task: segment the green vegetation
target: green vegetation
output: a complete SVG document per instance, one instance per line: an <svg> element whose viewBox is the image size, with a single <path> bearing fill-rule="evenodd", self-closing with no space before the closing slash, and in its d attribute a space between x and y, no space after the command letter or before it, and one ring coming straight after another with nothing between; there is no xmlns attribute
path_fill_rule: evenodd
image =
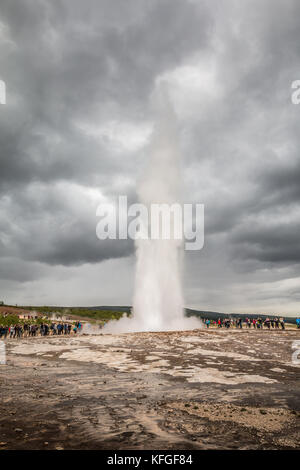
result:
<svg viewBox="0 0 300 470"><path fill-rule="evenodd" d="M49 316L53 313L59 315L74 316L76 317L85 318L96 321L100 321L117 320L121 318L125 314L130 317L130 312L126 312L117 310L107 309L103 309L96 307L67 307L45 306L40 307L30 306L22 307L23 308L30 311L36 311L45 315Z"/></svg>
<svg viewBox="0 0 300 470"><path fill-rule="evenodd" d="M0 325L5 326L9 326L19 324L23 325L24 323L29 324L33 324L50 323L50 320L46 320L42 318L32 319L21 319L17 316L19 315L11 314L5 315L0 314Z"/></svg>
<svg viewBox="0 0 300 470"><path fill-rule="evenodd" d="M123 316L124 312L115 311L103 310L92 310L86 309L70 308L66 313L69 315L73 315L95 320L106 320L104 321L113 320L117 320L121 318Z"/></svg>
<svg viewBox="0 0 300 470"><path fill-rule="evenodd" d="M18 316L16 315L9 315L5 316L0 314L0 325L5 326L10 326L16 324L18 324L20 321Z"/></svg>

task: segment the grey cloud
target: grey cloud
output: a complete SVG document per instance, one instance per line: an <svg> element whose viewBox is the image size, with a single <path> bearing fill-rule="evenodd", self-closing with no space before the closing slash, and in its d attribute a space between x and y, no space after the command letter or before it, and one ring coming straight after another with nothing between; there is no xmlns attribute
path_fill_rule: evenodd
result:
<svg viewBox="0 0 300 470"><path fill-rule="evenodd" d="M111 258L117 258L129 256L133 251L133 244L131 240L117 241L108 239L101 241L96 237L96 225L100 219L96 217L96 202L91 203L78 187L71 187L67 190L61 185L50 190L46 185L42 187L38 185L30 190L22 192L22 202L19 194L12 197L7 197L3 203L4 209L0 224L1 235L0 240L0 256L5 257L9 256L29 261L37 261L51 265L76 265L86 263L96 263ZM13 218L9 218L9 214L13 214ZM8 216L7 220L3 215Z"/></svg>
<svg viewBox="0 0 300 470"><path fill-rule="evenodd" d="M300 242L299 238L300 220L292 221L288 223L281 222L277 223L275 219L271 224L267 219L265 225L262 226L258 223L245 226L242 230L238 228L231 241L236 242L235 248L236 254L245 258L250 258L257 259L263 262L278 262L288 264L300 263Z"/></svg>
<svg viewBox="0 0 300 470"><path fill-rule="evenodd" d="M43 279L45 275L46 268L40 263L28 262L23 260L19 258L12 257L12 258L5 257L1 257L0 272L0 278L1 282L5 281L7 282L20 283L22 284L31 281L35 279Z"/></svg>
<svg viewBox="0 0 300 470"><path fill-rule="evenodd" d="M291 163L282 162L275 165L263 176L262 181L267 195L269 194L275 201L277 205L299 203L300 199L300 157Z"/></svg>
<svg viewBox="0 0 300 470"><path fill-rule="evenodd" d="M292 80L299 78L299 45L300 5L297 0L279 1L264 0L195 2L189 0L117 1L103 0L29 1L2 0L0 10L0 69L1 78L7 82L8 104L0 109L0 255L4 261L1 276L9 293L8 279L25 281L25 275L18 277L14 265L17 261L34 265L32 276L39 276L38 264L52 272L58 272L58 265L84 269L108 259L121 263L132 263L133 244L125 242L101 243L95 237L95 210L82 193L91 187L110 197L126 193L135 202L135 187L146 155L143 148L115 148L108 137L99 138L84 132L79 125L98 128L112 121L129 122L137 125L152 119L148 101L157 76L194 62L196 56L204 62L210 58L215 66L218 91L194 100L186 117L179 114L179 126L183 134L184 179L189 200L206 204L206 237L204 251L187 256L186 286L187 298L195 306L222 305L222 298L230 305L241 300L243 287L256 290L258 281L262 287L256 296L268 302L271 294L265 285L272 269L272 279L278 283L296 276L295 266L299 263L299 222L295 207L299 207L299 138L299 107L290 104L290 87ZM295 297L294 287L282 287L281 295ZM76 186L73 199L68 196L72 184ZM229 293L238 292L235 299Z"/></svg>

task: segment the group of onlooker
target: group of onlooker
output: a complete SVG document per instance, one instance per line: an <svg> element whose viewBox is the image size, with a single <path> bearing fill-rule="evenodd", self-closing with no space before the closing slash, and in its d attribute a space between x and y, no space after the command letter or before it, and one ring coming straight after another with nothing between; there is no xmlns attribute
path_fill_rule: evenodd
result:
<svg viewBox="0 0 300 470"><path fill-rule="evenodd" d="M46 323L36 324L38 323L30 324L26 323L7 326L0 325L0 339L9 337L10 338L33 337L40 335L40 336L57 335L70 335L73 330L74 335L81 331L82 324L79 320L74 324L61 322L57 323L52 322L51 324Z"/></svg>
<svg viewBox="0 0 300 470"><path fill-rule="evenodd" d="M265 328L269 329L273 328L277 329L281 328L283 331L285 328L285 319L282 317L278 317L262 319L261 317L255 318L250 318L246 317L244 318L238 317L240 318L227 318L215 320L205 319L204 322L207 328L211 326L216 326L219 328L226 328L235 327L241 329L245 326L247 328L261 329ZM300 328L300 318L298 323L297 318L296 323L298 328Z"/></svg>

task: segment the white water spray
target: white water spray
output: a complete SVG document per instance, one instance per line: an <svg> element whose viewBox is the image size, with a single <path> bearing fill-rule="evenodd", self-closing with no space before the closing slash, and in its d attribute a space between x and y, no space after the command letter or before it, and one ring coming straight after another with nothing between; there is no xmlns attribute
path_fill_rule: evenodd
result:
<svg viewBox="0 0 300 470"><path fill-rule="evenodd" d="M131 318L124 317L118 321L109 323L104 327L104 332L155 331L180 330L201 327L201 322L195 318L188 318L184 316L184 305L181 278L181 266L183 259L183 253L182 240L177 240L172 237L168 240L141 239L136 241L136 254L137 258L135 286L133 302L133 314ZM144 176L138 186L138 195L141 203L150 208L151 204L171 204L181 202L181 184L180 157L176 117L164 87L160 86L154 94L153 101L156 119L149 149L149 160L145 170Z"/></svg>

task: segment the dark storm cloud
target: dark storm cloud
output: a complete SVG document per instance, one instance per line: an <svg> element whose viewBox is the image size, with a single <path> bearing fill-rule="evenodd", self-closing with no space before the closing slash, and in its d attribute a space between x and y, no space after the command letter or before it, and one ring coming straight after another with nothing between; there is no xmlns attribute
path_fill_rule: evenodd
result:
<svg viewBox="0 0 300 470"><path fill-rule="evenodd" d="M97 201L90 197L90 193L73 184L60 183L51 189L46 185L34 184L27 189L3 198L0 225L1 236L0 245L0 257L8 256L29 261L33 261L55 265L76 265L86 263L94 263L111 258L126 257L133 253L133 241L125 240L117 243L113 240L106 240L100 241L96 236L96 224L100 219L96 217ZM3 214L14 214L9 218L5 218Z"/></svg>
<svg viewBox="0 0 300 470"><path fill-rule="evenodd" d="M292 106L290 98L292 80L300 79L300 3L296 0L209 1L177 0L114 0L88 1L2 0L0 7L0 78L7 83L7 105L0 107L0 255L3 260L1 275L3 279L18 280L17 270L9 263L25 263L19 278L24 282L27 278L24 272L32 261L32 280L54 265L74 266L116 258L126 258L133 253L131 242L99 242L95 235L95 209L102 197L112 198L125 193L135 203L135 185L143 164L147 127L151 122L149 98L158 77L166 77L175 88L174 101L183 137L184 177L189 200L205 203L205 246L203 251L187 257L189 268L185 276L191 303L225 294L220 285L237 283L236 271L244 275L247 283L264 282L263 269L273 269L276 282L295 277L295 264L300 262L297 237L299 226L300 135L299 130L300 106ZM271 291L263 287L260 296L269 300ZM207 287L199 295L198 279ZM294 288L282 287L282 298ZM214 292L205 282L216 283Z"/></svg>
<svg viewBox="0 0 300 470"><path fill-rule="evenodd" d="M95 262L112 257L126 256L132 252L132 243L106 243L102 250L95 239L92 227L94 220L76 220L77 228L69 227L70 233L65 233L56 223L50 240L42 234L35 236L35 229L22 211L24 203L22 186L40 182L52 185L57 181L73 181L81 185L94 186L104 191L132 192L138 156L135 150L114 151L104 137L100 140L87 135L77 124L83 121L89 126L95 120L98 125L110 119L139 119L157 75L178 62L187 54L206 44L209 25L205 9L178 1L150 2L126 2L111 2L107 1L82 3L78 1L55 2L35 1L3 1L1 5L0 17L4 39L1 72L7 84L8 102L0 117L1 131L1 161L0 188L3 194L12 194L14 202L12 212L19 212L18 223L22 228L22 239L19 231L9 231L9 222L5 221L4 235L9 242L2 250L4 255L12 245L19 256L52 264ZM46 213L31 200L26 200L25 213L33 203L34 217L41 226L50 212L55 221L64 208L63 203L55 203L50 199ZM127 181L125 186L115 182L119 176ZM43 199L48 190L43 188Z"/></svg>
<svg viewBox="0 0 300 470"><path fill-rule="evenodd" d="M299 107L291 105L291 81L300 74L299 57L299 2L276 2L276 8L269 1L263 2L225 3L220 13L231 10L231 21L221 21L216 28L220 51L217 46L215 51L220 88L222 92L221 98L213 99L213 106L206 106L205 117L192 122L191 135L194 145L189 155L190 169L199 174L198 200L205 203L206 213L206 243L209 244L209 236L219 234L219 243L228 254L230 263L247 258L260 262L260 267L269 262L287 266L299 262L299 245L297 237L300 215L295 209L299 204L300 136L298 126L300 116ZM246 264L252 272L254 266ZM285 216L291 213L288 222ZM208 181L201 177L204 173Z"/></svg>
<svg viewBox="0 0 300 470"><path fill-rule="evenodd" d="M291 264L300 263L300 242L299 237L300 221L298 220L285 223L281 221L277 224L275 219L273 222L267 221L264 226L254 225L244 227L243 230L237 229L231 240L235 242L235 249L236 255L246 258L255 259L265 262L274 262Z"/></svg>
<svg viewBox="0 0 300 470"><path fill-rule="evenodd" d="M300 200L300 158L296 158L291 164L283 162L278 164L272 168L263 176L262 183L264 186L266 193L275 201L277 205L286 204L298 204Z"/></svg>
<svg viewBox="0 0 300 470"><path fill-rule="evenodd" d="M43 278L46 268L40 263L27 262L18 258L1 257L0 272L0 281L17 282L24 283L30 281L34 279Z"/></svg>
<svg viewBox="0 0 300 470"><path fill-rule="evenodd" d="M124 2L91 2L84 5L80 2L26 2L4 1L1 8L1 17L4 25L8 26L7 34L13 43L10 54L1 66L8 88L18 101L15 108L1 118L3 150L1 154L6 171L2 174L5 181L23 179L27 182L31 179L46 180L60 178L76 179L97 180L94 175L117 170L112 163L113 157L109 152L97 147L80 132L74 124L79 120L108 119L114 117L137 118L146 104L156 76L178 62L188 53L205 45L208 27L205 21L206 17L193 6L178 1L151 2L151 6L144 4L144 10L134 2L129 2L125 13ZM117 163L121 172L126 170L120 157Z"/></svg>

